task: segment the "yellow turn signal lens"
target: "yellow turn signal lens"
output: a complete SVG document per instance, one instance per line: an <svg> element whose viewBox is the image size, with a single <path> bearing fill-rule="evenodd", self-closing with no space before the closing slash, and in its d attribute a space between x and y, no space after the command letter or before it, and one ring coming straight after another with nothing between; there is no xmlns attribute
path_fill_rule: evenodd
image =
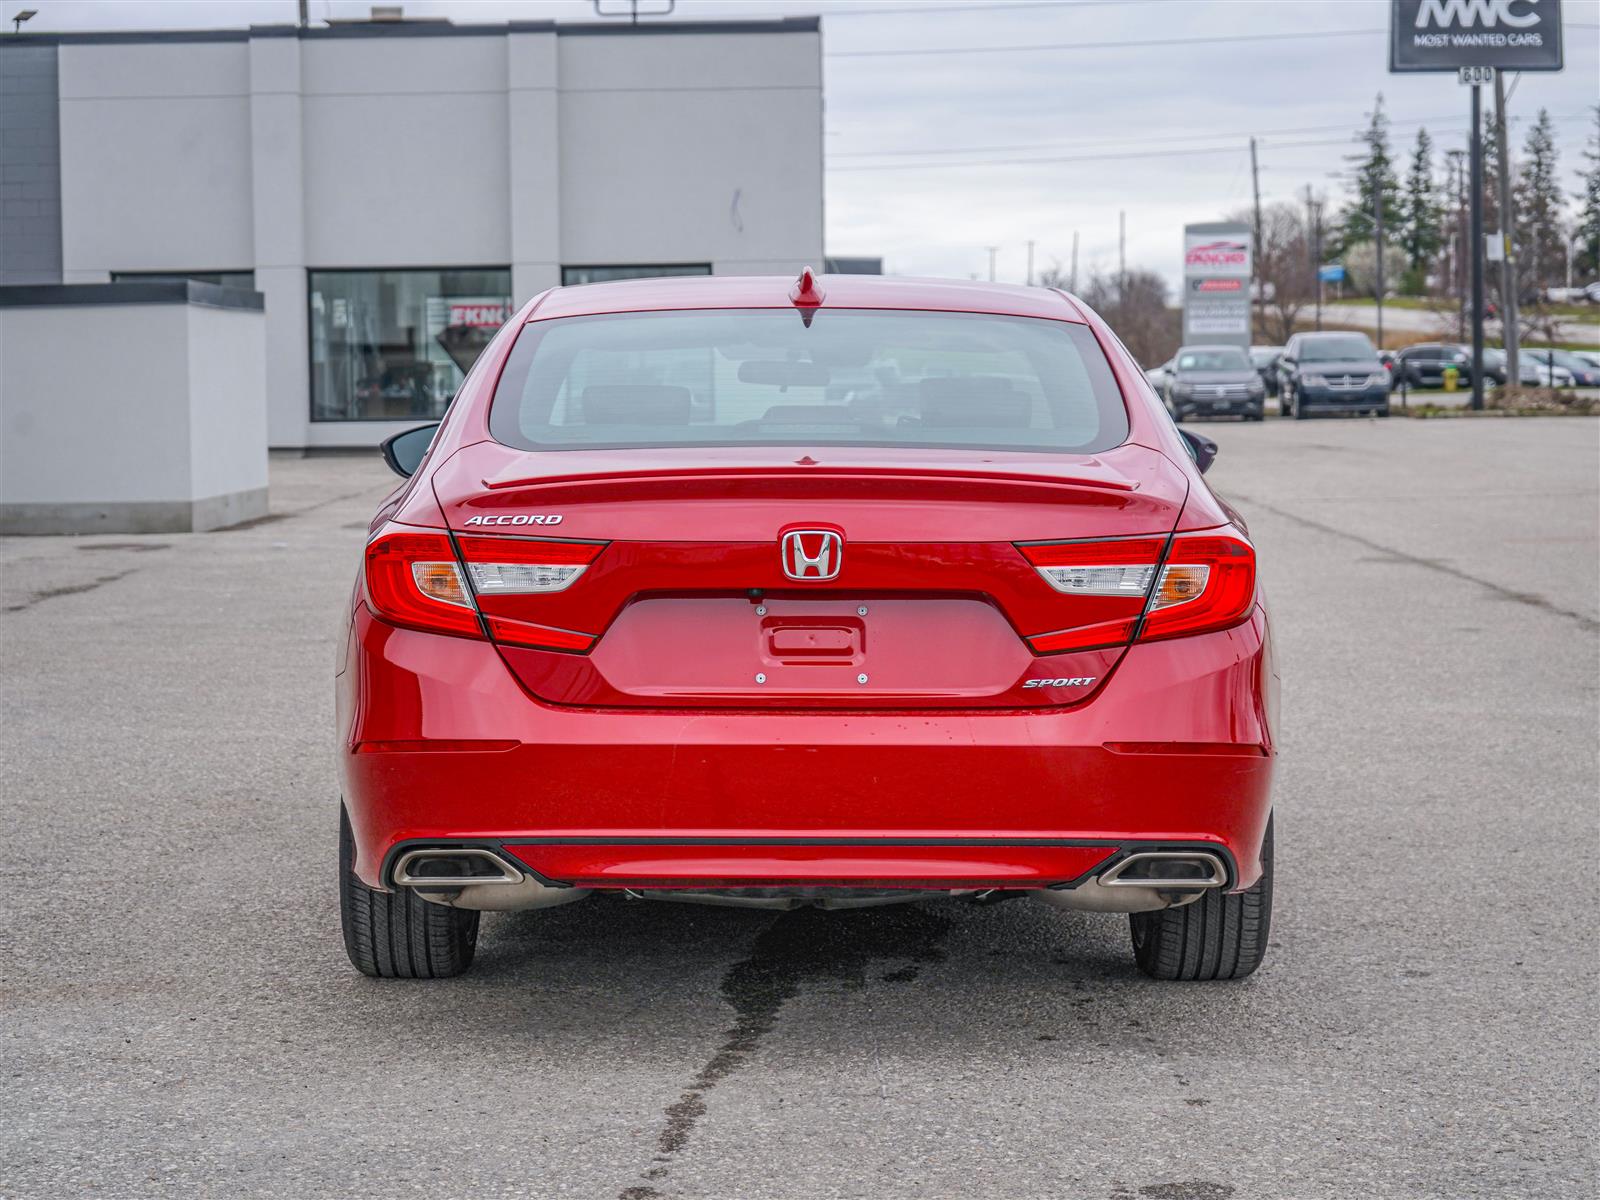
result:
<svg viewBox="0 0 1600 1200"><path fill-rule="evenodd" d="M429 598L446 603L471 608L473 604L466 593L457 564L453 562L415 562L411 565L414 580L418 589Z"/></svg>

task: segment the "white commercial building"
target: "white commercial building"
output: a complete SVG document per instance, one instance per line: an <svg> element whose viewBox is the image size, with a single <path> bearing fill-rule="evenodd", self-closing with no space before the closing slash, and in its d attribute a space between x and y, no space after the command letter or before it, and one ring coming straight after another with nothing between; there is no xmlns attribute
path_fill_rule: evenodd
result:
<svg viewBox="0 0 1600 1200"><path fill-rule="evenodd" d="M273 447L362 446L439 414L477 350L512 307L551 285L647 274L792 272L823 257L822 86L819 24L815 18L718 23L454 25L446 22L375 22L318 28L0 36L0 284L105 283L178 275L264 295L268 440Z"/></svg>

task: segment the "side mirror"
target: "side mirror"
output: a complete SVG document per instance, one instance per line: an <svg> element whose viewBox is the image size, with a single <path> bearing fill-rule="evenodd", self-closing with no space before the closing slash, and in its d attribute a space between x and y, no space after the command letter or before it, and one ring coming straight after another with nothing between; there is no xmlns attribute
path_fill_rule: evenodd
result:
<svg viewBox="0 0 1600 1200"><path fill-rule="evenodd" d="M398 475L408 478L413 475L423 460L439 427L439 423L435 422L396 434L380 443L380 450L387 465Z"/></svg>
<svg viewBox="0 0 1600 1200"><path fill-rule="evenodd" d="M1180 427L1178 431L1184 440L1190 454L1201 473L1205 473L1213 463L1218 451L1218 446L1212 439Z"/></svg>

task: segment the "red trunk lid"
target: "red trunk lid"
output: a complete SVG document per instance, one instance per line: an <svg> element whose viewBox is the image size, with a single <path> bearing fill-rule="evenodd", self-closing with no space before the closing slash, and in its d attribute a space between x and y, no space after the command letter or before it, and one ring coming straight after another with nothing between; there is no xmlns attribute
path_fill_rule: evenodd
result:
<svg viewBox="0 0 1600 1200"><path fill-rule="evenodd" d="M1142 600L1061 594L1019 552L1015 543L1164 536L1174 529L1185 498L1185 477L1157 452L1131 444L1093 457L1006 452L764 447L529 453L487 442L466 447L438 469L434 487L449 526L480 561L498 538L561 539L560 562L590 553L574 543L604 544L567 588L548 593L477 596L505 660L529 692L544 702L582 706L818 709L1041 707L1084 702L1098 688L1123 652L1119 643L1059 654L1036 654L1025 638L1137 614ZM828 579L784 559L784 535L799 530L805 557L819 552L823 534L836 534Z"/></svg>

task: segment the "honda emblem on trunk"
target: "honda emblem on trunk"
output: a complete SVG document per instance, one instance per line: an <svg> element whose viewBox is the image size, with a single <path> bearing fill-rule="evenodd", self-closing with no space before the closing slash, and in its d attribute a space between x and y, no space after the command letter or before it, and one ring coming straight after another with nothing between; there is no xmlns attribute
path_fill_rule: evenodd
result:
<svg viewBox="0 0 1600 1200"><path fill-rule="evenodd" d="M782 566L788 578L798 581L827 581L836 578L842 565L842 538L836 531L807 529L790 531L784 534L781 543Z"/></svg>

